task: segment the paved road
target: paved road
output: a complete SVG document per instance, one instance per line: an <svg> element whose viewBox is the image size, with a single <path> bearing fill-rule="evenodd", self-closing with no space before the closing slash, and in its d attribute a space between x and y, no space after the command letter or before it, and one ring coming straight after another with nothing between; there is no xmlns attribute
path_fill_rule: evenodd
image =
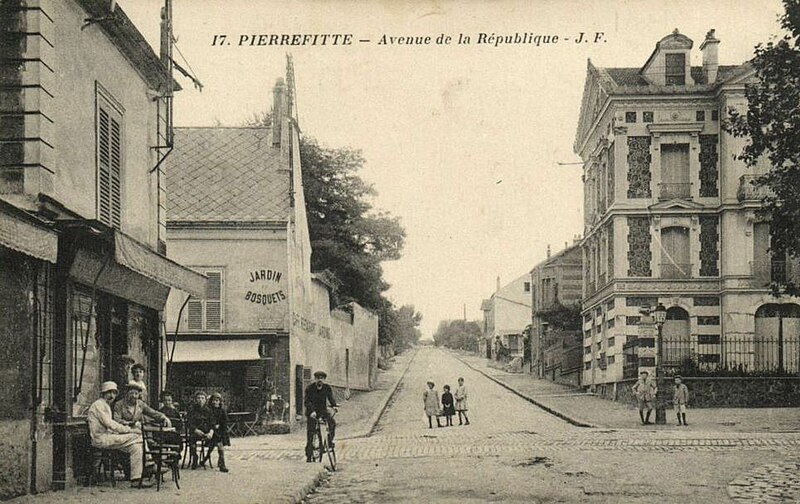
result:
<svg viewBox="0 0 800 504"><path fill-rule="evenodd" d="M729 495L738 500L746 490L750 496L773 490L759 475L776 473L759 469L784 459L800 447L800 436L715 433L666 432L653 429L615 431L575 427L547 413L475 372L446 352L424 347L418 353L396 395L371 438L338 442L337 447L341 466L328 482L306 500L310 503L388 502L657 502L729 502ZM439 390L446 383L454 386L459 375L465 377L469 392L471 426L428 429L421 404L426 380L433 380ZM301 457L298 451L267 450L240 454L244 459ZM776 501L794 502L787 492Z"/></svg>

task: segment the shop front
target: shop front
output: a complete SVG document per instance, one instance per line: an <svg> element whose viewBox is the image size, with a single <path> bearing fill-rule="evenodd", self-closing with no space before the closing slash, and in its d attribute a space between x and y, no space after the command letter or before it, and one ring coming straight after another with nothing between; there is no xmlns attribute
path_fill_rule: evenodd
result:
<svg viewBox="0 0 800 504"><path fill-rule="evenodd" d="M205 295L205 277L164 258L139 242L116 230L94 221L59 221L59 251L55 279L55 346L65 350L54 353L53 372L54 391L53 412L54 442L53 471L55 488L64 488L88 472L86 453L90 446L85 418L87 408L98 398L100 383L111 379L121 385L127 383L131 377L130 370L134 364L141 364L146 369L147 400L154 407L162 388L165 344L162 313L170 288L177 288L197 297Z"/></svg>
<svg viewBox="0 0 800 504"><path fill-rule="evenodd" d="M257 414L263 417L270 405L278 399L288 397L288 336L284 334L262 334L258 335L236 335L196 336L190 339L184 336L175 343L168 343L168 374L167 389L173 393L181 409L186 410L195 392L201 389L207 393L216 392L222 394L227 412Z"/></svg>

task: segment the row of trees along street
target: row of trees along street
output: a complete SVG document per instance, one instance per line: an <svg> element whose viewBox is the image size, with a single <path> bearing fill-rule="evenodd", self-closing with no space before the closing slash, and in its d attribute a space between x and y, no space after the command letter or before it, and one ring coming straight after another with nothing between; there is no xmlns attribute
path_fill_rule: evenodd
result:
<svg viewBox="0 0 800 504"><path fill-rule="evenodd" d="M366 161L360 150L348 147L330 148L322 145L313 137L302 135L300 142L301 162L308 223L312 250L311 265L312 271L326 271L337 286L331 297L332 308L354 301L379 315L379 343L384 353L400 352L417 343L421 335L418 326L423 318L413 305L396 306L384 295L390 286L383 277L382 261L400 259L405 240L405 231L398 217L373 208L371 201L377 194L375 188L360 178L359 173ZM269 127L271 123L271 112L265 112L253 116L245 125Z"/></svg>
<svg viewBox="0 0 800 504"><path fill-rule="evenodd" d="M433 336L434 344L437 346L470 351L477 351L478 347L478 341L482 336L482 332L478 323L474 321L456 320L450 320L448 321L441 321L436 331Z"/></svg>

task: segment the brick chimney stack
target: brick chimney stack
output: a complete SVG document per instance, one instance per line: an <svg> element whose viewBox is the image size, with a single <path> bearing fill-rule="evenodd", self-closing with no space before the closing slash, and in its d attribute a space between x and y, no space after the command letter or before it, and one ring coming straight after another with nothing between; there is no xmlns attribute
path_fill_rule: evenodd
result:
<svg viewBox="0 0 800 504"><path fill-rule="evenodd" d="M718 68L718 48L720 41L715 36L715 28L708 31L705 39L701 45L700 48L702 52L703 72L706 82L710 84L715 82L717 78Z"/></svg>
<svg viewBox="0 0 800 504"><path fill-rule="evenodd" d="M549 259L551 256L551 248L549 243L547 246L546 254L546 258Z"/></svg>
<svg viewBox="0 0 800 504"><path fill-rule="evenodd" d="M283 78L278 78L273 89L274 97L272 116L272 143L274 147L280 147L282 139L282 128L286 118L286 113L285 109L286 105L286 87Z"/></svg>

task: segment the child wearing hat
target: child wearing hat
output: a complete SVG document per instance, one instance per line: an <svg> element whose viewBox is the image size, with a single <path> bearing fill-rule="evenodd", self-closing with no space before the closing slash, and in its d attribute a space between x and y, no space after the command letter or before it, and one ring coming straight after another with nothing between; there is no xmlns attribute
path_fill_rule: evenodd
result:
<svg viewBox="0 0 800 504"><path fill-rule="evenodd" d="M678 425L688 426L686 419L686 413L689 397L688 387L682 383L682 379L680 376L676 376L674 380L673 402L678 420Z"/></svg>
<svg viewBox="0 0 800 504"><path fill-rule="evenodd" d="M429 424L429 428L432 428L432 419L435 415L436 419L437 427L442 427L439 417L439 395L437 390L435 390L435 383L428 380L427 385L428 388L424 391L423 396L424 411L428 418Z"/></svg>

